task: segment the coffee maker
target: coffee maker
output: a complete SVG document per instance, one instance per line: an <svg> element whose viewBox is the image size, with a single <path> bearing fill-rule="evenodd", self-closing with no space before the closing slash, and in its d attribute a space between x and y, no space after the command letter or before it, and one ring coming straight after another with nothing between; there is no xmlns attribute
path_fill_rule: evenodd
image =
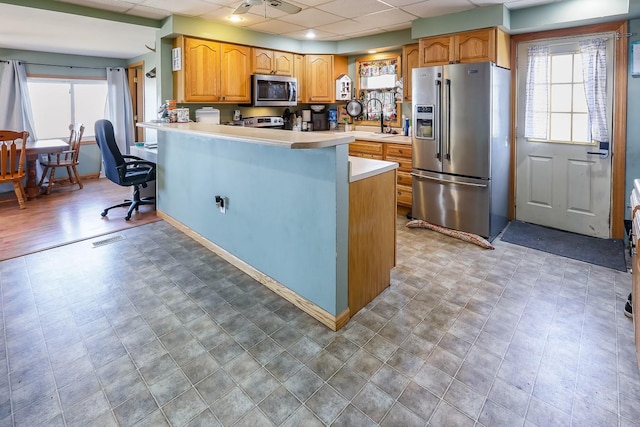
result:
<svg viewBox="0 0 640 427"><path fill-rule="evenodd" d="M311 114L311 121L313 125L313 130L316 131L325 130L329 130L329 124L328 115L327 111L322 111L318 112L312 111Z"/></svg>

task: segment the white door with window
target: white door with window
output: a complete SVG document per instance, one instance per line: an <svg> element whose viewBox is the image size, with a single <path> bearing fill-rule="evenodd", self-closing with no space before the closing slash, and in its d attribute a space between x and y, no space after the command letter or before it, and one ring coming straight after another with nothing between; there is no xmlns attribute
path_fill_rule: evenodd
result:
<svg viewBox="0 0 640 427"><path fill-rule="evenodd" d="M613 35L599 35L577 39L547 40L518 44L518 81L516 147L516 219L522 221L601 238L610 238L611 196L611 145L607 130L611 128L613 65ZM585 95L585 86L589 92L589 96Z"/></svg>

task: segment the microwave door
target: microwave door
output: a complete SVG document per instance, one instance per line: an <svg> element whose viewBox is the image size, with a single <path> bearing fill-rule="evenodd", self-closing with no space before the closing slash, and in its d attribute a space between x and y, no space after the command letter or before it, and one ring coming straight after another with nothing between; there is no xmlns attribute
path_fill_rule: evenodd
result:
<svg viewBox="0 0 640 427"><path fill-rule="evenodd" d="M292 82L287 83L289 91L288 89L289 96L288 99L289 102L296 102L297 100L296 87L296 83Z"/></svg>

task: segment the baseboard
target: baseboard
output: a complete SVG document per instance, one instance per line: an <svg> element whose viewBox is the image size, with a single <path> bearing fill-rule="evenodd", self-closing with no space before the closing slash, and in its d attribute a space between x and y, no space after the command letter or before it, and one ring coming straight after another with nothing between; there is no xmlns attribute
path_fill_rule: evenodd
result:
<svg viewBox="0 0 640 427"><path fill-rule="evenodd" d="M336 316L330 313L303 297L299 295L284 285L253 267L247 263L227 251L162 211L156 211L157 216L161 218L179 230L244 272L268 288L297 307L334 331L336 331L343 327L350 320L350 313L348 308Z"/></svg>

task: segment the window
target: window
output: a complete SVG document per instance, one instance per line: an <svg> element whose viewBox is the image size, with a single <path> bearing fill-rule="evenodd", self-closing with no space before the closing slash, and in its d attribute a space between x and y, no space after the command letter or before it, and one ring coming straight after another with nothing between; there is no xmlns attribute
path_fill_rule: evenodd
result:
<svg viewBox="0 0 640 427"><path fill-rule="evenodd" d="M85 127L83 139L92 139L94 135L94 123L98 120L104 118L104 113L107 96L107 80L79 80L52 78L27 78L36 134L41 139L59 138L66 139L69 133L68 126L72 123L83 123Z"/></svg>
<svg viewBox="0 0 640 427"><path fill-rule="evenodd" d="M548 141L553 142L578 143L590 143L588 114L583 81L581 53L570 53L550 55L550 71L549 98L550 102L549 115L549 130Z"/></svg>
<svg viewBox="0 0 640 427"><path fill-rule="evenodd" d="M563 40L554 44L549 42L527 46L528 52L525 93L525 137L533 141L540 142L596 145L598 141L608 142L608 123L610 119L607 106L610 95L606 88L611 86L611 71L606 63L606 52L612 48L606 46L612 42L603 38L570 41Z"/></svg>

